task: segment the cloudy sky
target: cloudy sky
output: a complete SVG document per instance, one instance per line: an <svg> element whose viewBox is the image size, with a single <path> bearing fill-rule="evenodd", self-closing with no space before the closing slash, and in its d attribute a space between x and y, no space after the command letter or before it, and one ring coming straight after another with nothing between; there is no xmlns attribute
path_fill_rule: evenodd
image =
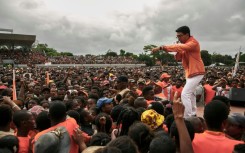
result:
<svg viewBox="0 0 245 153"><path fill-rule="evenodd" d="M61 51L69 51L75 54L85 54L89 53L96 54L103 54L110 49L117 52L121 49L137 54L143 52L144 45L153 44L157 45L164 44L171 44L176 41L175 34L176 28L183 25L188 25L191 29L192 35L198 39L201 45L201 50L207 50L211 53L215 52L217 53L234 55L241 45L243 53L245 50L245 0L7 0L0 0L0 28L7 28L14 29L14 33L27 34L31 34L35 35L39 43L46 43L51 47Z"/></svg>

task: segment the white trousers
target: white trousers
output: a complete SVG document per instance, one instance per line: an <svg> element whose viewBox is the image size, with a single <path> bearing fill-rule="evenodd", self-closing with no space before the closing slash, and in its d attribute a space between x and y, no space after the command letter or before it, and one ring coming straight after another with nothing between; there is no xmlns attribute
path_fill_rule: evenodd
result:
<svg viewBox="0 0 245 153"><path fill-rule="evenodd" d="M204 76L205 75L200 75L190 78L186 78L186 83L182 91L181 96L181 100L183 104L185 107L184 118L186 118L190 117L194 115L196 115L196 93L195 95L196 88Z"/></svg>

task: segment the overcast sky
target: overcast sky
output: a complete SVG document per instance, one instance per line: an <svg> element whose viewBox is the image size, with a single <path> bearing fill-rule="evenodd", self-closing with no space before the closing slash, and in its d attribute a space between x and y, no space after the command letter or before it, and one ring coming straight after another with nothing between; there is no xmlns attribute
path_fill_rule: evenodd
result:
<svg viewBox="0 0 245 153"><path fill-rule="evenodd" d="M242 51L245 52L245 0L0 0L0 28L7 28L14 29L14 33L27 34L36 35L36 39L41 43L46 43L51 47L59 51L69 51L75 54L103 54L110 49L117 52L121 49L137 54L143 52L143 46L150 44L158 45L163 44L173 44L176 40L175 35L175 31L179 26L186 25L191 28L191 34L199 40L202 50L207 50L211 53L215 52L217 53L234 55L238 52L240 46L242 46Z"/></svg>

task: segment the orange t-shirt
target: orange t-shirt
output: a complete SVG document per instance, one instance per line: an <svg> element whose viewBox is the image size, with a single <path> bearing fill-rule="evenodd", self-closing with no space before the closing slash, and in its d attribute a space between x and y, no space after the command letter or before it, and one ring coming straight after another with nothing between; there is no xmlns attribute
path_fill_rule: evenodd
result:
<svg viewBox="0 0 245 153"><path fill-rule="evenodd" d="M34 142L33 144L36 142L41 135L42 137L42 135L54 130L59 127L61 126L65 127L67 131L69 134L71 142L70 153L77 153L79 148L77 144L75 142L72 137L74 132L73 129L74 131L74 129L79 127L76 122L73 118L69 118L65 120L65 121L58 124L38 133L35 137L33 142ZM35 151L34 148L35 150L34 144L33 147L33 152L35 152Z"/></svg>
<svg viewBox="0 0 245 153"><path fill-rule="evenodd" d="M195 135L194 139L192 143L193 149L195 153L232 153L233 150L235 145L242 143L241 141L233 140L226 137L224 133L211 131L206 130L204 133L195 133Z"/></svg>
<svg viewBox="0 0 245 153"><path fill-rule="evenodd" d="M182 86L178 88L175 87L177 86L172 86L172 90L170 100L173 101L173 99L175 92L178 92L178 97L180 97L182 92L183 88Z"/></svg>
<svg viewBox="0 0 245 153"><path fill-rule="evenodd" d="M215 90L211 89L214 87L208 84L206 84L204 85L205 95L205 101L204 99L205 104L207 104L212 100L216 93Z"/></svg>
<svg viewBox="0 0 245 153"><path fill-rule="evenodd" d="M29 137L18 137L19 143L19 149L18 153L28 153L29 151L30 141Z"/></svg>

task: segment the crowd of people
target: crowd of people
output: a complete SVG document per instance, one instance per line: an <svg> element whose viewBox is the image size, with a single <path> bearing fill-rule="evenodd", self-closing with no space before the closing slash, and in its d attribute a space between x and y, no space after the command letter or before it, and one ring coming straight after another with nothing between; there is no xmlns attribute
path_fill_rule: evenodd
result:
<svg viewBox="0 0 245 153"><path fill-rule="evenodd" d="M85 56L81 55L82 56L70 56L72 57L66 56L48 57L47 60L48 61L54 64L126 64L124 63L131 64L141 64L143 63L131 57L123 56L114 56L116 57L111 56L107 56L97 55L99 56L93 55L89 55Z"/></svg>
<svg viewBox="0 0 245 153"><path fill-rule="evenodd" d="M185 108L180 98L185 82L183 67L164 67L118 68L97 68L91 67L47 68L15 68L15 85L13 85L13 73L12 68L2 68L0 74L1 78L0 87L1 100L0 109L0 153L7 153L11 152L28 153L66 152L75 153L79 152L114 153L158 153L162 152L173 153L177 152L186 153L209 153L240 153L244 152L245 130L245 119L244 114L230 112L229 90L233 88L245 88L245 71L242 67L238 70L235 77L232 76L232 69L228 67L220 67L206 68L206 73L201 82L195 90L196 102L197 107L204 107L203 117L196 114L190 117L184 117ZM16 87L17 99L13 99L13 87Z"/></svg>
<svg viewBox="0 0 245 153"><path fill-rule="evenodd" d="M48 56L46 53L38 51L22 51L17 49L15 50L5 50L1 49L0 52L0 63L2 63L2 60L7 59L13 60L15 64L27 64L28 66L38 64L52 63L53 64L126 64L124 63L131 64L144 64L144 62L141 62L137 60L130 56L115 56L95 55L86 55L62 56Z"/></svg>
<svg viewBox="0 0 245 153"><path fill-rule="evenodd" d="M29 65L36 64L44 64L46 59L46 57L41 52L23 51L17 49L15 50L10 50L6 49L2 50L1 48L0 53L0 63L4 63L3 62L4 59L13 60L15 64L25 64Z"/></svg>

